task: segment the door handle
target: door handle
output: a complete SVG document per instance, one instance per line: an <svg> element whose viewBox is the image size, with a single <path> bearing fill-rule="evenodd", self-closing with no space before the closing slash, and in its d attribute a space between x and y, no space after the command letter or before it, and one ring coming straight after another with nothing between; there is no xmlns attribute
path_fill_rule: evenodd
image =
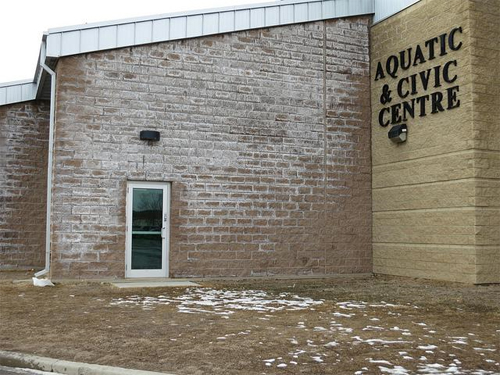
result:
<svg viewBox="0 0 500 375"><path fill-rule="evenodd" d="M165 235L166 229L167 228L163 227L161 229L161 235L162 239L165 239Z"/></svg>

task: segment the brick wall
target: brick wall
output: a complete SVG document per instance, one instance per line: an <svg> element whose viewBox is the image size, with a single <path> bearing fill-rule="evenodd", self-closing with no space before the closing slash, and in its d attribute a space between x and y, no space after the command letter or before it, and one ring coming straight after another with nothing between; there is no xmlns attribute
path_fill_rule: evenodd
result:
<svg viewBox="0 0 500 375"><path fill-rule="evenodd" d="M53 277L107 277L124 275L125 239L125 205L127 181L172 181L170 264L170 276L228 276L362 273L371 271L371 199L370 108L368 38L369 16L264 29L94 53L61 59L58 64L57 109L53 211ZM160 130L161 141L153 145L139 140L139 132L144 129Z"/></svg>
<svg viewBox="0 0 500 375"><path fill-rule="evenodd" d="M498 110L498 69L498 1L423 0L371 28L372 73L373 228L374 272L398 275L475 283L500 281L498 269L500 223L498 217ZM454 83L441 82L443 86L428 89L406 99L459 86L460 107L440 112L408 119L408 142L399 145L391 143L386 135L390 127L380 127L378 116L382 106L380 99L384 84L388 84L395 94L399 80L446 63L451 60L457 60L457 66L452 65L452 74L458 76ZM417 45L424 47L425 41L451 31L454 27L461 27L456 40L463 43L460 49L435 58L401 72L396 80L389 77L375 81L377 64L390 56L411 47L415 50ZM492 53L491 57L482 59L487 50ZM402 102L394 93L393 103Z"/></svg>
<svg viewBox="0 0 500 375"><path fill-rule="evenodd" d="M28 102L0 107L0 268L13 268L38 267L43 266L43 262L45 250L45 222L47 151L49 120L49 105L44 102Z"/></svg>

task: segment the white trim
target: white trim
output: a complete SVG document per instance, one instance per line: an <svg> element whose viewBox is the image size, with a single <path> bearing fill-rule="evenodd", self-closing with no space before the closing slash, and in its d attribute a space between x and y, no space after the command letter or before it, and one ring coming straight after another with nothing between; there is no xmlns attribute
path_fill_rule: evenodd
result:
<svg viewBox="0 0 500 375"><path fill-rule="evenodd" d="M170 210L171 188L171 184L167 182L150 182L128 181L127 185L126 208L126 238L125 261L125 277L130 278L165 277L169 277L170 236ZM132 253L131 249L132 241L132 218L133 196L132 192L134 188L142 188L159 189L163 190L163 210L162 214L163 218L164 236L162 243L162 268L158 270L132 270L131 265Z"/></svg>
<svg viewBox="0 0 500 375"><path fill-rule="evenodd" d="M33 83L33 80L31 79L24 79L26 80L21 80L6 82L0 83L0 88L3 87L16 86L20 85Z"/></svg>
<svg viewBox="0 0 500 375"><path fill-rule="evenodd" d="M0 106L15 103L34 100L36 98L37 88L38 85L32 81L17 81L19 82L0 83Z"/></svg>
<svg viewBox="0 0 500 375"><path fill-rule="evenodd" d="M116 20L103 21L90 23L66 26L48 29L48 34L55 33L82 30L107 26L117 25L131 23L135 23L151 21L155 21L161 19L168 18L205 15L242 10L246 10L280 6L316 2L323 2L324 0L283 0L279 1L273 1L257 3L251 3L238 5L214 8L208 8L186 11L175 12L146 16L127 18ZM337 2L360 1L360 0L325 0L328 1ZM361 0L367 2L373 2L373 0Z"/></svg>
<svg viewBox="0 0 500 375"><path fill-rule="evenodd" d="M65 56L117 48L128 47L152 43L150 35L156 35L154 42L162 42L246 30L291 24L295 24L342 17L356 16L374 13L375 5L375 0L290 0L270 3L260 3L243 6L209 9L200 11L176 13L81 25L53 29L49 29L47 36L47 56L57 58ZM290 11L290 19L276 19L272 16L285 10ZM225 25L223 20L234 19L233 25Z"/></svg>
<svg viewBox="0 0 500 375"><path fill-rule="evenodd" d="M48 158L47 159L47 178L46 201L46 219L45 242L45 268L39 272L35 273L35 277L38 277L47 273L50 271L51 253L51 232L52 192L53 165L54 164L53 157L54 141L55 121L56 86L56 73L45 64L45 57L39 60L41 68L49 74L51 78L51 91L50 108L49 131ZM45 56L45 44L42 44L41 56Z"/></svg>

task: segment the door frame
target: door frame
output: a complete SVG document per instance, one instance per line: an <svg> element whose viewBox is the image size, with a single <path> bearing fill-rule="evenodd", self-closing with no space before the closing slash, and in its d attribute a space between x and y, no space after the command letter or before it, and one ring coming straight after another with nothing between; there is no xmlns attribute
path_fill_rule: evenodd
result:
<svg viewBox="0 0 500 375"><path fill-rule="evenodd" d="M126 238L125 261L125 278L169 277L170 231L170 210L171 188L171 183L167 182L128 181L126 195ZM134 188L154 189L163 190L163 201L162 214L163 218L162 223L162 268L158 270L134 270L131 268L132 254L132 236L133 192Z"/></svg>

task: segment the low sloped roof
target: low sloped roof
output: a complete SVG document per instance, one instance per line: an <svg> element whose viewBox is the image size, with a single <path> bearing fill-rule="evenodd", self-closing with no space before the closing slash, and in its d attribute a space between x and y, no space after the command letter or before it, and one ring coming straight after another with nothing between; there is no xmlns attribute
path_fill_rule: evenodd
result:
<svg viewBox="0 0 500 375"><path fill-rule="evenodd" d="M368 14L373 14L375 10L375 0L289 0L269 3L263 3L160 15L50 29L44 35L39 58L49 66L54 67L60 57L125 47L226 33L268 27ZM42 98L47 98L47 80L46 73L38 67L33 80L0 84L0 105L8 104Z"/></svg>

